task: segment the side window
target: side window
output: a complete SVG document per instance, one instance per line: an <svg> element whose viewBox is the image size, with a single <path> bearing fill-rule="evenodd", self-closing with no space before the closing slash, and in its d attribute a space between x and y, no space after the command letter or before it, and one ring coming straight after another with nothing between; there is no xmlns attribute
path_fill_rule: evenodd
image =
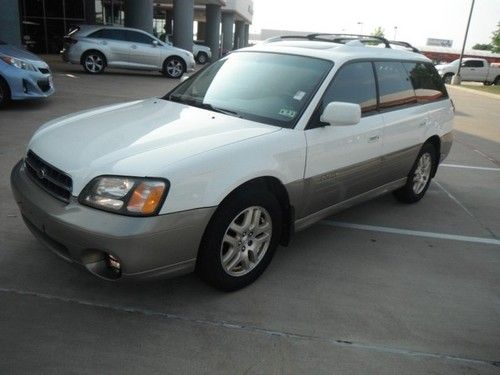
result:
<svg viewBox="0 0 500 375"><path fill-rule="evenodd" d="M410 62L403 63L409 75L416 95L417 102L423 104L439 100L448 96L443 82L436 70L430 63Z"/></svg>
<svg viewBox="0 0 500 375"><path fill-rule="evenodd" d="M375 62L375 66L379 85L380 105L380 109L393 109L407 105L413 104L417 102L414 91L407 72L406 71L401 62Z"/></svg>
<svg viewBox="0 0 500 375"><path fill-rule="evenodd" d="M482 67L484 66L484 62L480 60L470 60L463 62L462 66L465 67L475 68L478 67Z"/></svg>
<svg viewBox="0 0 500 375"><path fill-rule="evenodd" d="M103 38L103 32L105 31L104 29L100 29L100 30L94 32L88 35L89 38Z"/></svg>
<svg viewBox="0 0 500 375"><path fill-rule="evenodd" d="M154 39L145 34L138 32L127 30L127 39L129 42L138 43L148 44L152 44L153 40Z"/></svg>
<svg viewBox="0 0 500 375"><path fill-rule="evenodd" d="M377 108L377 102L376 87L372 64L369 62L359 62L357 63L350 63L340 68L339 72L337 73L332 82L325 92L319 110L318 119L328 103L335 101L342 102L346 102L360 104L363 116L376 112Z"/></svg>
<svg viewBox="0 0 500 375"><path fill-rule="evenodd" d="M101 29L103 30L99 30L102 32L100 37L103 38L113 40L122 41L126 41L126 39L125 30L115 29Z"/></svg>

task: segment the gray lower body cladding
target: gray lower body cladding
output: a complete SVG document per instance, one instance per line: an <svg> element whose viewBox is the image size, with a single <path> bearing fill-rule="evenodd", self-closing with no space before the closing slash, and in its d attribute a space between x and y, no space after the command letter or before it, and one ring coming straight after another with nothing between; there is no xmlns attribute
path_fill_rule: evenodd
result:
<svg viewBox="0 0 500 375"><path fill-rule="evenodd" d="M173 276L193 271L200 242L207 224L216 208L205 208L151 217L130 217L113 214L83 206L74 200L67 204L52 197L34 183L24 170L23 162L19 162L13 170L11 176L11 187L25 222L34 235L43 243L57 254L65 259L85 266L92 272L91 264L97 262L101 254L111 254L121 262L121 278L145 278Z"/></svg>

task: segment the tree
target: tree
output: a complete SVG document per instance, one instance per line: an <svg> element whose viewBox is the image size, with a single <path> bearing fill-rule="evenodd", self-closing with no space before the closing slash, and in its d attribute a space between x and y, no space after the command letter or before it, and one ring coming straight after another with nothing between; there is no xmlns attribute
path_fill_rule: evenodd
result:
<svg viewBox="0 0 500 375"><path fill-rule="evenodd" d="M500 53L500 21L497 25L497 29L493 32L491 41L492 47L493 45L492 52L499 53Z"/></svg>
<svg viewBox="0 0 500 375"><path fill-rule="evenodd" d="M379 26L375 28L371 35L373 36L380 37L385 37L384 32L385 34L385 30L381 27Z"/></svg>
<svg viewBox="0 0 500 375"><path fill-rule="evenodd" d="M478 43L473 46L472 49L477 50L486 50L491 51L493 49L493 45L491 44L482 44Z"/></svg>

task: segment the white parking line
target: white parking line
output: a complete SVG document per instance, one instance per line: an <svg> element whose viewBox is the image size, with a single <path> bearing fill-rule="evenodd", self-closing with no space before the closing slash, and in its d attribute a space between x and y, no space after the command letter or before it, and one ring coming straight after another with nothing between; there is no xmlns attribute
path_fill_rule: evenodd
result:
<svg viewBox="0 0 500 375"><path fill-rule="evenodd" d="M485 170L483 171L500 171L500 168L485 167L471 166L464 165L450 164L440 164L440 167L463 168L464 169Z"/></svg>
<svg viewBox="0 0 500 375"><path fill-rule="evenodd" d="M396 234L407 235L421 237L433 238L451 240L466 242L488 244L500 246L500 240L491 238L474 237L468 236L449 234L432 232L411 230L395 228L360 224L341 222L330 220L324 220L320 222L325 225L344 228L361 230L378 232Z"/></svg>

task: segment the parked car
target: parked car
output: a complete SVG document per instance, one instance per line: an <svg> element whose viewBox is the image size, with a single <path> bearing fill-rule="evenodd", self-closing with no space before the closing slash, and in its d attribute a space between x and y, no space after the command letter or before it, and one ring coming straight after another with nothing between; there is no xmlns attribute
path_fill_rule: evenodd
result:
<svg viewBox="0 0 500 375"><path fill-rule="evenodd" d="M443 83L430 61L423 55L395 49L345 45L311 40L272 42L234 52L198 72L161 98L153 98L97 108L51 121L40 128L30 141L24 158L12 169L11 186L27 226L43 243L62 257L83 266L96 275L109 280L174 276L195 270L208 282L224 290L235 290L253 282L268 266L278 245L287 245L294 231L301 230L342 209L390 191L402 202L413 203L422 199L440 163L448 154L451 146L454 109Z"/></svg>
<svg viewBox="0 0 500 375"><path fill-rule="evenodd" d="M193 53L197 62L202 65L203 65L211 61L212 55L210 47L207 46L197 41L193 41Z"/></svg>
<svg viewBox="0 0 500 375"><path fill-rule="evenodd" d="M68 34L65 38L64 48L61 52L64 61L82 65L85 71L91 74L101 74L107 67L116 68L146 70L157 70L171 78L179 78L186 72L193 71L195 66L194 56L191 52L172 46L141 30L121 27L80 25Z"/></svg>
<svg viewBox="0 0 500 375"><path fill-rule="evenodd" d="M0 41L0 107L10 100L19 100L45 98L53 94L55 90L51 73L48 64L34 54L27 51Z"/></svg>
<svg viewBox="0 0 500 375"><path fill-rule="evenodd" d="M500 67L491 66L486 59L474 58L463 58L460 73L461 81L471 81L482 82L486 85L500 85ZM447 64L436 65L437 71L446 83L451 83L452 78L458 71L459 63L459 59Z"/></svg>

